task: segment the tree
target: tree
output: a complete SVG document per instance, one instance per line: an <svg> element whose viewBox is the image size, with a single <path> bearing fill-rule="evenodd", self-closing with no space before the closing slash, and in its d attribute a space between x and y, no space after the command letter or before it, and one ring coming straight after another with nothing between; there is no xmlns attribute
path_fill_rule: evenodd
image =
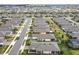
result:
<svg viewBox="0 0 79 59"><path fill-rule="evenodd" d="M79 22L79 20L76 21Z"/></svg>
<svg viewBox="0 0 79 59"><path fill-rule="evenodd" d="M9 35L5 35L4 38L8 41L12 40L13 36Z"/></svg>
<svg viewBox="0 0 79 59"><path fill-rule="evenodd" d="M26 45L30 45L31 43L30 39L27 39L26 41Z"/></svg>
<svg viewBox="0 0 79 59"><path fill-rule="evenodd" d="M0 27L2 24L3 23L0 23Z"/></svg>
<svg viewBox="0 0 79 59"><path fill-rule="evenodd" d="M5 39L7 39L11 38L11 36L5 35Z"/></svg>
<svg viewBox="0 0 79 59"><path fill-rule="evenodd" d="M8 19L2 19L1 22L3 22L5 24L7 20L8 22Z"/></svg>
<svg viewBox="0 0 79 59"><path fill-rule="evenodd" d="M27 49L25 50L20 54L24 55L28 54L28 50Z"/></svg>
<svg viewBox="0 0 79 59"><path fill-rule="evenodd" d="M15 33L19 30L18 29L16 26L13 30L12 28L12 32Z"/></svg>

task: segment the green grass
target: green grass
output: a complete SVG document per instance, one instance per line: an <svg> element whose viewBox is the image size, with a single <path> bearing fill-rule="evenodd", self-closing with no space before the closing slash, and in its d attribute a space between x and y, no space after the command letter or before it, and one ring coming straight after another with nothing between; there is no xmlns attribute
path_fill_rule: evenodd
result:
<svg viewBox="0 0 79 59"><path fill-rule="evenodd" d="M30 45L31 43L30 39L27 39L26 42L26 46Z"/></svg>
<svg viewBox="0 0 79 59"><path fill-rule="evenodd" d="M58 39L64 40L68 40L69 38L68 37L58 25L53 21L49 18L45 18L47 19L48 22L49 20L49 25L52 30L53 31L54 31L56 37L58 37Z"/></svg>
<svg viewBox="0 0 79 59"><path fill-rule="evenodd" d="M63 53L65 55L79 55L79 50L75 50L71 48L68 47L66 42L68 41L69 37L68 35L64 33L62 29L61 29L59 25L58 25L53 21L50 19L49 20L51 27L54 32L56 38L59 44L58 44L60 48L60 49ZM52 24L51 25L51 23L52 23Z"/></svg>
<svg viewBox="0 0 79 59"><path fill-rule="evenodd" d="M3 54L8 47L8 45L3 45L1 46L0 44L0 54Z"/></svg>
<svg viewBox="0 0 79 59"><path fill-rule="evenodd" d="M11 45L7 52L5 53L8 53L12 47L12 45Z"/></svg>
<svg viewBox="0 0 79 59"><path fill-rule="evenodd" d="M58 44L60 48L60 49L63 53L65 55L71 55L72 54L70 50L70 47L69 49L66 43L61 43L63 44Z"/></svg>
<svg viewBox="0 0 79 59"><path fill-rule="evenodd" d="M13 35L6 35L5 38L7 41L12 41L14 37Z"/></svg>
<svg viewBox="0 0 79 59"><path fill-rule="evenodd" d="M28 54L28 50L26 49L21 53L18 54L21 55L27 55Z"/></svg>
<svg viewBox="0 0 79 59"><path fill-rule="evenodd" d="M79 55L79 50L70 50L70 52L74 55Z"/></svg>
<svg viewBox="0 0 79 59"><path fill-rule="evenodd" d="M63 30L58 26L60 25L58 25L48 17L44 18L48 20L46 21L50 21L48 23L52 30L53 32L54 30L54 34L56 38L61 51L62 51L62 54L67 55L75 55L79 54L79 50L75 50L71 48L68 47L66 42L68 41L69 37L68 35L63 32Z"/></svg>

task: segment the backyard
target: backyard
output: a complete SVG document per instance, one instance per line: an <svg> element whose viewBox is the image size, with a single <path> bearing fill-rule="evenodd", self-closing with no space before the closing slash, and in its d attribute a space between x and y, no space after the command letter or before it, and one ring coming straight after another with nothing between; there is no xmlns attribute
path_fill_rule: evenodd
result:
<svg viewBox="0 0 79 59"><path fill-rule="evenodd" d="M52 21L50 17L46 17L45 19L47 20L50 27L51 27L52 31L54 31L54 34L57 40L55 41L57 41L61 51L61 54L67 55L72 54L79 54L79 50L73 50L73 49L68 47L67 44L68 39L69 39L68 35L64 32L63 31L60 27L61 26L57 25L53 20ZM53 19L53 18L52 17L52 19Z"/></svg>

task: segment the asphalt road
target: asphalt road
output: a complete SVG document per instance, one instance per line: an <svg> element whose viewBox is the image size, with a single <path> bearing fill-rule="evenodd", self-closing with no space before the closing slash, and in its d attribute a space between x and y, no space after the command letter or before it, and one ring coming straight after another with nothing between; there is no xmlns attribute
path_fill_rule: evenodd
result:
<svg viewBox="0 0 79 59"><path fill-rule="evenodd" d="M79 26L79 23L75 22L77 21L71 20L71 17L70 17L65 18L69 21L72 21L70 22L74 23Z"/></svg>
<svg viewBox="0 0 79 59"><path fill-rule="evenodd" d="M27 20L26 24L23 29L21 33L20 34L19 38L15 43L10 52L9 55L17 55L22 44L25 36L26 36L26 32L28 32L28 29L31 22L31 19L25 19Z"/></svg>

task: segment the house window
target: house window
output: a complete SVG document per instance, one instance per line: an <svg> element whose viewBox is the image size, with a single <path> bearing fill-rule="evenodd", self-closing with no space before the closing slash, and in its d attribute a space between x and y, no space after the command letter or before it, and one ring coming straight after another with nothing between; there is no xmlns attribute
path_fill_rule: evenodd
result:
<svg viewBox="0 0 79 59"><path fill-rule="evenodd" d="M51 41L54 41L56 39L51 39Z"/></svg>
<svg viewBox="0 0 79 59"><path fill-rule="evenodd" d="M54 54L54 51L52 51L52 54Z"/></svg>

